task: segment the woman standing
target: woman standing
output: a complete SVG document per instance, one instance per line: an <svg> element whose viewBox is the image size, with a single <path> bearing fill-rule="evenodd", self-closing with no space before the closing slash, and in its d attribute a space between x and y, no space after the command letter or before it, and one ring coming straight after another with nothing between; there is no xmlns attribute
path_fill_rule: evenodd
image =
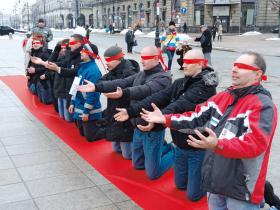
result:
<svg viewBox="0 0 280 210"><path fill-rule="evenodd" d="M179 38L176 32L176 28L174 20L169 22L169 27L165 34L162 36L161 41L163 45L163 49L164 48L166 49L162 51L165 51L168 57L168 70L171 70L172 62L174 56L175 50L176 52L176 47L178 44Z"/></svg>

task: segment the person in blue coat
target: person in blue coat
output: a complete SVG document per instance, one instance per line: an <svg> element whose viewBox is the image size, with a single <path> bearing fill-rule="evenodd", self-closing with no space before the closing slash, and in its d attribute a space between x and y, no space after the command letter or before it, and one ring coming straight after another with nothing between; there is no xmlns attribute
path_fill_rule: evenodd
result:
<svg viewBox="0 0 280 210"><path fill-rule="evenodd" d="M87 141L93 141L101 139L98 135L98 127L96 124L98 119L102 118L102 112L100 100L100 93L96 92L84 93L77 91L77 93L72 95L71 104L69 108L69 112L74 114L73 117L79 130L81 135L86 137ZM95 84L102 76L100 71L95 61L98 54L98 49L95 45L91 44L85 44L81 52L81 62L78 71L77 76L80 80L79 83L80 85L84 83L84 81L89 81Z"/></svg>

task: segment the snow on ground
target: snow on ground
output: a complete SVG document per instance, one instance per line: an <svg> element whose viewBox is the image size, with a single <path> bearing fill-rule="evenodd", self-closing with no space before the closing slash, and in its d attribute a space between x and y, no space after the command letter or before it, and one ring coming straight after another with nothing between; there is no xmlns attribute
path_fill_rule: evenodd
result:
<svg viewBox="0 0 280 210"><path fill-rule="evenodd" d="M241 36L248 36L257 35L261 35L262 33L255 31L251 31L241 34Z"/></svg>
<svg viewBox="0 0 280 210"><path fill-rule="evenodd" d="M121 31L120 34L126 34L128 30L129 29L125 29Z"/></svg>
<svg viewBox="0 0 280 210"><path fill-rule="evenodd" d="M17 34L13 34L12 39L17 40L23 40L24 36L24 35ZM3 35L5 36L0 36L0 39L3 40L9 40L10 39L8 35Z"/></svg>
<svg viewBox="0 0 280 210"><path fill-rule="evenodd" d="M187 40L192 40L193 38L186 34L178 33L178 36L180 41L184 40L189 41Z"/></svg>
<svg viewBox="0 0 280 210"><path fill-rule="evenodd" d="M151 38L155 38L155 31L152 31L147 34L142 36L144 37Z"/></svg>
<svg viewBox="0 0 280 210"><path fill-rule="evenodd" d="M137 30L133 33L136 35L143 35L145 33L141 32L143 31Z"/></svg>
<svg viewBox="0 0 280 210"><path fill-rule="evenodd" d="M280 41L280 38L276 37L272 38L267 38L266 41Z"/></svg>

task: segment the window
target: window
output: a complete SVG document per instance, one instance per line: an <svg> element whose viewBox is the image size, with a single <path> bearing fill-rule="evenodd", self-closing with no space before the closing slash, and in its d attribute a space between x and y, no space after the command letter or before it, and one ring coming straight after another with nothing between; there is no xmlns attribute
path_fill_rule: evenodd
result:
<svg viewBox="0 0 280 210"><path fill-rule="evenodd" d="M125 5L123 5L122 8L123 11L125 11Z"/></svg>
<svg viewBox="0 0 280 210"><path fill-rule="evenodd" d="M165 22L166 22L166 11L162 11L162 21Z"/></svg>
<svg viewBox="0 0 280 210"><path fill-rule="evenodd" d="M147 4L147 8L150 8L150 1L148 1Z"/></svg>
<svg viewBox="0 0 280 210"><path fill-rule="evenodd" d="M163 0L162 2L163 6L166 6L166 0Z"/></svg>
<svg viewBox="0 0 280 210"><path fill-rule="evenodd" d="M242 3L242 15L241 24L245 26L252 25L254 25L254 18L255 12L254 7L255 9L254 3Z"/></svg>
<svg viewBox="0 0 280 210"><path fill-rule="evenodd" d="M137 3L134 3L134 10L137 10Z"/></svg>

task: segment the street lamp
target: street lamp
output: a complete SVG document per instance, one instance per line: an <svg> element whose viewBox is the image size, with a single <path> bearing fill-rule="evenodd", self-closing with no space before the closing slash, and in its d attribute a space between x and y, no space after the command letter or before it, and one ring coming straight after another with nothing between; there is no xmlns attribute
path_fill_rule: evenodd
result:
<svg viewBox="0 0 280 210"><path fill-rule="evenodd" d="M155 45L157 48L161 48L161 45L159 35L159 15L160 11L159 4L159 0L157 0L156 5L157 10L156 19L156 25L155 40Z"/></svg>

